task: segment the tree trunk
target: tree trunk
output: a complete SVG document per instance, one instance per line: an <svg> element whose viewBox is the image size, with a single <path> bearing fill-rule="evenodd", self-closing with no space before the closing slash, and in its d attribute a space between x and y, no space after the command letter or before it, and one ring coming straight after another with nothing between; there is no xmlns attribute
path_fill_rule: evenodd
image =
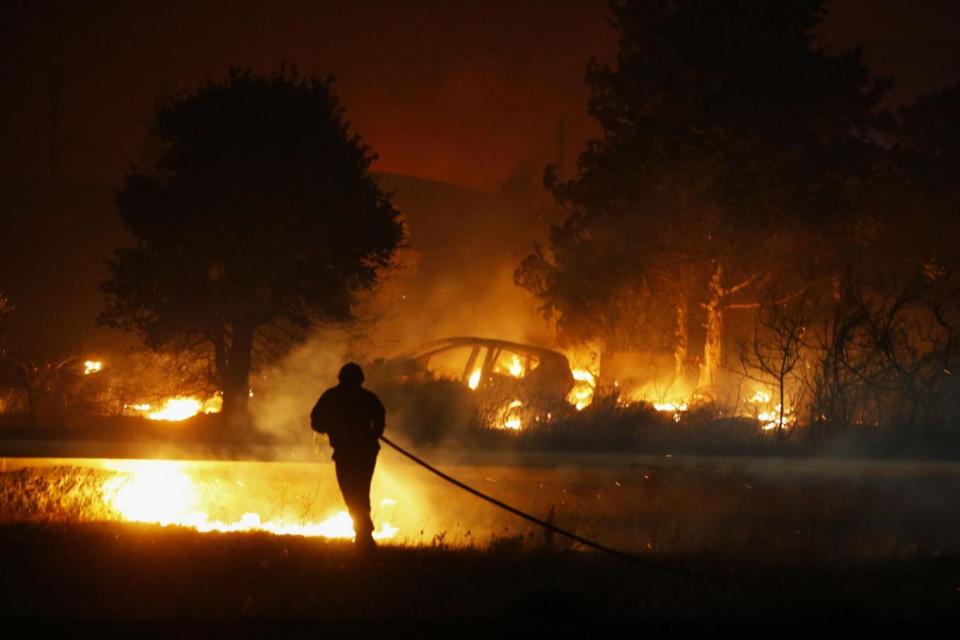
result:
<svg viewBox="0 0 960 640"><path fill-rule="evenodd" d="M779 387L779 399L777 431L777 438L782 440L784 433L784 418L785 412L784 399L784 388L785 376L782 368L778 379Z"/></svg>
<svg viewBox="0 0 960 640"><path fill-rule="evenodd" d="M22 368L22 379L27 395L31 427L37 427L35 400L33 386L30 377L29 370L25 364Z"/></svg>
<svg viewBox="0 0 960 640"><path fill-rule="evenodd" d="M708 289L708 300L704 307L706 313L704 349L704 355L701 367L698 389L703 392L712 392L716 382L716 372L722 356L722 299L724 294L722 286L722 267L720 263L715 263Z"/></svg>
<svg viewBox="0 0 960 640"><path fill-rule="evenodd" d="M686 372L686 363L688 355L688 330L687 326L688 318L688 303L685 295L680 295L677 300L675 308L676 316L674 358L675 362L674 385L679 384L683 386Z"/></svg>
<svg viewBox="0 0 960 640"><path fill-rule="evenodd" d="M253 327L240 323L234 323L230 344L227 354L226 368L225 373L222 377L223 405L223 413L225 421L232 427L244 427L249 425L248 403L249 397L249 381L254 331Z"/></svg>

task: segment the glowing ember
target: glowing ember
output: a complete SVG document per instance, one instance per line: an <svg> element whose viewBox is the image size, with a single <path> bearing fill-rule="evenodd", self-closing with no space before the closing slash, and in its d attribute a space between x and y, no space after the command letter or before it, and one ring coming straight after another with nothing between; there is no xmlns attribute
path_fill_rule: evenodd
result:
<svg viewBox="0 0 960 640"><path fill-rule="evenodd" d="M211 519L201 508L200 496L188 475L174 462L142 461L133 464L130 468L105 482L101 490L103 501L126 521L188 527L201 532L239 532L262 531L274 534L348 539L354 537L353 523L347 511L341 511L321 522L307 523L295 523L278 520L263 521L258 513L245 513L238 521L226 522ZM385 521L378 530L372 536L377 540L395 537L399 530Z"/></svg>
<svg viewBox="0 0 960 640"><path fill-rule="evenodd" d="M100 372L103 367L103 363L99 361L88 360L84 362L84 375L88 375Z"/></svg>
<svg viewBox="0 0 960 640"><path fill-rule="evenodd" d="M583 369L573 369L572 374L575 381L574 386L568 394L566 399L568 403L572 405L579 411L590 405L592 402L596 385L596 378L590 371Z"/></svg>

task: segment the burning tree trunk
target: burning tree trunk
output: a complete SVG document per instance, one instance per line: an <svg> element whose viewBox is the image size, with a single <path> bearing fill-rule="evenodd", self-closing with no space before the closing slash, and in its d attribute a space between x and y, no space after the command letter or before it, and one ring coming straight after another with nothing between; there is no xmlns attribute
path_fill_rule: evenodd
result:
<svg viewBox="0 0 960 640"><path fill-rule="evenodd" d="M701 365L698 389L705 391L711 391L715 383L716 371L722 355L722 300L726 294L722 287L722 281L723 269L720 263L715 262L708 289L708 301L703 305L706 312L704 350L703 361Z"/></svg>
<svg viewBox="0 0 960 640"><path fill-rule="evenodd" d="M752 285L757 279L759 274L753 274L738 284L724 288L723 283L724 270L722 263L715 261L708 286L707 301L702 305L705 311L705 334L703 360L701 364L698 390L708 393L712 392L717 382L717 372L723 356L723 314L726 309L751 309L759 307L759 303L732 304L729 299L736 293Z"/></svg>
<svg viewBox="0 0 960 640"><path fill-rule="evenodd" d="M675 365L674 382L682 384L686 373L686 363L688 355L688 343L689 345L687 324L688 320L688 302L685 296L679 295L675 306L676 318L674 355Z"/></svg>

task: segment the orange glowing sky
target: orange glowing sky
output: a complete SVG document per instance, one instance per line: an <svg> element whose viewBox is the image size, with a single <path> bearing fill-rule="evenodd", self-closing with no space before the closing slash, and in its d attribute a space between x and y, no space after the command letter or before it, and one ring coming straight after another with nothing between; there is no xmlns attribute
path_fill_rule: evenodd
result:
<svg viewBox="0 0 960 640"><path fill-rule="evenodd" d="M381 158L376 170L420 176L490 190L524 161L556 158L558 122L566 121L568 155L571 160L594 130L586 113L585 69L589 57L612 58L617 36L607 23L605 0L530 0L384 1L188 2L48 1L20 1L0 19L0 77L6 97L0 107L5 142L0 154L5 175L28 183L45 180L55 168L68 183L117 184L125 167L140 156L153 103L159 96L202 82L205 77L222 77L229 65L246 65L265 71L285 61L337 75L336 86L352 122ZM947 81L959 66L958 47L951 31L957 3L935 0L917 4L885 0L832 0L824 35L828 41L844 45L865 44L867 61L880 73L897 75L900 96ZM51 133L51 122L58 122L56 138Z"/></svg>
<svg viewBox="0 0 960 640"><path fill-rule="evenodd" d="M605 20L605 2L538 0L519 3L460 1L454 2L391 2L187 3L172 2L149 9L142 3L71 3L25 10L22 17L6 25L5 44L18 44L18 55L2 57L0 75L19 88L20 102L2 107L25 124L12 130L14 148L30 156L29 163L11 162L18 173L41 180L50 169L49 130L55 85L59 94L61 171L74 182L117 183L125 166L139 156L152 106L158 96L223 75L231 64L266 71L285 61L338 77L335 86L351 121L381 158L376 170L421 176L481 188L493 188L519 164L535 155L555 154L558 122L565 118L570 139L586 137L590 130L583 77L589 56L612 54L616 36ZM42 154L29 150L37 140L44 140Z"/></svg>
<svg viewBox="0 0 960 640"><path fill-rule="evenodd" d="M589 93L583 79L589 58L613 59L617 35L607 22L606 0L190 0L84 0L8 0L0 17L0 184L5 188L0 233L0 286L17 304L14 320L28 337L22 347L57 353L85 340L101 303L96 283L102 281L104 260L124 237L111 197L128 166L152 155L146 132L158 98L224 75L231 64L268 72L285 62L337 76L335 87L355 128L380 157L373 169L492 191L520 167L533 183L546 163L558 160L558 123L565 122L565 168L568 175L587 138L598 133L585 108ZM822 40L829 46L863 45L865 62L877 73L896 77L888 104L898 104L954 79L960 68L960 40L954 35L960 7L955 0L828 0Z"/></svg>

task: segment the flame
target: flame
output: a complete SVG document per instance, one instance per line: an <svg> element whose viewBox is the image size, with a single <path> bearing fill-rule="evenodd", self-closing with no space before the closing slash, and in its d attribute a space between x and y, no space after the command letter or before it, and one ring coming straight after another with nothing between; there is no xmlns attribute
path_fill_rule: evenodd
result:
<svg viewBox="0 0 960 640"><path fill-rule="evenodd" d="M262 531L278 535L288 535L348 539L355 535L351 518L346 511L341 511L320 522L296 523L279 520L264 521L258 513L244 513L238 521L226 522L211 519L201 508L200 496L191 479L177 463L162 461L139 461L126 465L126 470L107 480L101 488L102 500L126 521L188 527L201 532L239 532ZM373 535L376 540L392 538L400 531L385 521Z"/></svg>
<svg viewBox="0 0 960 640"><path fill-rule="evenodd" d="M203 403L195 398L180 397L167 399L161 409L152 412L147 415L147 418L152 420L175 421L183 420L197 415L203 407Z"/></svg>
<svg viewBox="0 0 960 640"><path fill-rule="evenodd" d="M517 355L513 355L510 363L508 367L509 372L512 377L518 378L522 377L524 373L524 367L520 359Z"/></svg>
<svg viewBox="0 0 960 640"><path fill-rule="evenodd" d="M779 403L770 408L771 395L762 390L757 390L753 396L746 403L754 405L754 411L756 411L756 419L760 424L763 431L770 431L779 428L787 429L796 421L791 408L784 409L782 419L780 415L781 411L781 406Z"/></svg>
<svg viewBox="0 0 960 640"><path fill-rule="evenodd" d="M571 373L575 383L566 397L566 401L580 411L592 403L597 385L597 377L601 364L599 355L602 351L601 345L587 342L565 352L571 368Z"/></svg>
<svg viewBox="0 0 960 640"><path fill-rule="evenodd" d="M793 424L795 417L792 413L791 409L784 409L782 420L780 416L781 405L777 404L772 411L765 411L758 414L757 419L762 425L763 431L770 431L779 427L785 429L789 428Z"/></svg>
<svg viewBox="0 0 960 640"><path fill-rule="evenodd" d="M100 372L103 367L103 363L99 361L88 360L84 362L84 375L88 375Z"/></svg>
<svg viewBox="0 0 960 640"><path fill-rule="evenodd" d="M679 423L682 418L682 414L688 410L690 404L686 401L675 401L671 402L654 402L653 405L654 409L659 412L668 412L673 413L673 420Z"/></svg>
<svg viewBox="0 0 960 640"><path fill-rule="evenodd" d="M470 376L468 382L468 387L472 390L476 390L479 384L482 371L480 369L476 369Z"/></svg>
<svg viewBox="0 0 960 640"><path fill-rule="evenodd" d="M124 404L124 408L136 413L143 414L150 420L159 421L182 421L202 413L208 414L213 413L219 413L222 409L222 396L216 395L204 400L194 397L181 396L166 398L161 406L156 409L149 403Z"/></svg>
<svg viewBox="0 0 960 640"><path fill-rule="evenodd" d="M655 410L661 412L683 412L687 411L689 406L687 402L683 401L676 402L667 402L661 403L655 402L653 405Z"/></svg>
<svg viewBox="0 0 960 640"><path fill-rule="evenodd" d="M579 411L590 405L592 402L596 386L596 377L589 371L585 369L572 369L572 375L575 381L574 386L568 394L566 399L568 403L572 405Z"/></svg>
<svg viewBox="0 0 960 640"><path fill-rule="evenodd" d="M672 414L673 420L679 423L692 404L703 400L702 396L695 392L685 395L674 390L667 394L661 390L664 385L656 385L652 382L643 385L627 384L622 389L619 381L614 381L614 386L620 390L617 402L619 406L628 407L638 402L650 402L656 411ZM780 418L780 404L772 406L772 395L761 388L746 400L747 410L738 412L741 416L755 418L764 432L779 428L788 429L795 424L796 418L791 408L786 408ZM579 410L592 403L597 378L588 369L574 369L572 373L576 382L566 399ZM651 396L663 398L659 401L651 401Z"/></svg>
<svg viewBox="0 0 960 640"><path fill-rule="evenodd" d="M523 403L519 398L506 404L498 411L497 416L493 423L494 427L507 430L520 431L523 427L523 420L519 410L523 407Z"/></svg>

